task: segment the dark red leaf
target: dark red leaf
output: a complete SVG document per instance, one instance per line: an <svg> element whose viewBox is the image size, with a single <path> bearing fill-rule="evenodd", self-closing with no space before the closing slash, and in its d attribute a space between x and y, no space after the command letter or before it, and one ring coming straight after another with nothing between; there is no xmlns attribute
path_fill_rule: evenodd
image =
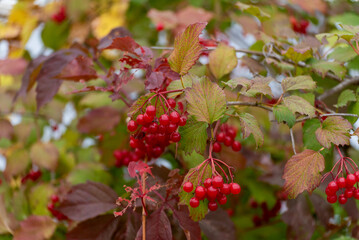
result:
<svg viewBox="0 0 359 240"><path fill-rule="evenodd" d="M85 57L80 55L74 59L63 68L61 72L57 77L57 78L67 80L75 80L73 81L84 80L86 81L97 78L97 76L96 72L93 68L93 62L91 58Z"/></svg>
<svg viewBox="0 0 359 240"><path fill-rule="evenodd" d="M196 240L200 240L201 238L201 230L198 222L194 222L191 218L190 219L188 207L183 205L179 205L179 210L174 210L173 215L178 221L181 227L184 231L186 235L187 239Z"/></svg>
<svg viewBox="0 0 359 240"><path fill-rule="evenodd" d="M82 222L69 232L67 233L66 238L68 240L111 240L120 222L120 218L115 218L112 214L110 214L99 216Z"/></svg>
<svg viewBox="0 0 359 240"><path fill-rule="evenodd" d="M116 208L115 202L118 196L110 187L101 183L94 182L88 181L87 183L75 185L65 197L57 209L59 211L65 215L72 220L81 221L89 219L104 213L105 212Z"/></svg>
<svg viewBox="0 0 359 240"><path fill-rule="evenodd" d="M137 56L139 55L135 52L136 49L140 47L131 37L127 36L125 37L118 37L113 39L111 44L109 46L98 48L102 50L109 49L117 49L126 52L131 53Z"/></svg>
<svg viewBox="0 0 359 240"><path fill-rule="evenodd" d="M168 63L167 59L163 58L159 58L155 60L154 71L158 72L162 72L165 78L170 79L168 80L173 81L179 79L180 79L180 75L172 70L170 67L169 63Z"/></svg>
<svg viewBox="0 0 359 240"><path fill-rule="evenodd" d="M204 219L199 222L200 227L201 229L208 238L209 240L222 239L230 240L233 239L233 240L237 239L236 236L235 231L235 227L229 216L227 212L220 208L219 209L213 212L208 213Z"/></svg>
<svg viewBox="0 0 359 240"><path fill-rule="evenodd" d="M26 219L21 222L20 221L20 226L14 233L14 240L39 240L50 239L54 232L56 228L56 223L48 216L41 216L33 215L31 216L30 216Z"/></svg>
<svg viewBox="0 0 359 240"><path fill-rule="evenodd" d="M309 196L309 197L312 203L317 216L321 223L325 226L329 224L329 220L334 216L334 211L332 205L327 202L326 199L315 193L314 193Z"/></svg>
<svg viewBox="0 0 359 240"><path fill-rule="evenodd" d="M162 73L163 72L151 72L147 78L146 77L145 85L147 90L149 90L161 88L162 84L163 84L165 79Z"/></svg>
<svg viewBox="0 0 359 240"><path fill-rule="evenodd" d="M25 70L27 65L27 61L25 59L19 58L17 59L10 59L0 60L0 74L4 74L4 75L8 74L11 75L15 75L22 74Z"/></svg>
<svg viewBox="0 0 359 240"><path fill-rule="evenodd" d="M349 216L351 217L351 221L356 222L358 221L359 217L358 207L357 207L355 199L351 198L350 200L349 198L346 204L344 204L344 208L348 215Z"/></svg>
<svg viewBox="0 0 359 240"><path fill-rule="evenodd" d="M149 218L147 218L146 225L146 239L157 240L172 240L172 234L171 225L169 220L166 214L163 209L164 208L160 208L151 214ZM140 240L141 238L142 240L142 225L137 234L136 239Z"/></svg>
<svg viewBox="0 0 359 240"><path fill-rule="evenodd" d="M111 107L104 106L99 108L94 109L89 112L84 116L80 118L77 126L78 130L82 133L89 133L98 134L110 131L117 125L120 120L120 116L119 111Z"/></svg>
<svg viewBox="0 0 359 240"><path fill-rule="evenodd" d="M131 37L131 33L126 29L122 27L120 27L112 29L110 33L101 39L98 46L99 49L103 49L106 48L112 44L113 40L114 39L120 37L124 37L128 36Z"/></svg>

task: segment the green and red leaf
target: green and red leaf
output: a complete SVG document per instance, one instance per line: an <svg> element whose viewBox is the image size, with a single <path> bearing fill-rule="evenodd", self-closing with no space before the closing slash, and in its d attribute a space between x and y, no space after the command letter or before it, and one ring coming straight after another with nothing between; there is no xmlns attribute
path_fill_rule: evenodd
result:
<svg viewBox="0 0 359 240"><path fill-rule="evenodd" d="M250 136L252 134L256 143L256 144L257 149L259 146L263 145L264 139L263 133L262 132L255 117L249 113L242 112L237 114L238 118L239 117L241 129L244 138L246 138Z"/></svg>
<svg viewBox="0 0 359 240"><path fill-rule="evenodd" d="M284 92L286 92L292 90L306 89L307 90L313 90L316 88L316 84L310 76L306 76L302 75L304 76L289 77L285 78L281 83Z"/></svg>
<svg viewBox="0 0 359 240"><path fill-rule="evenodd" d="M183 150L186 155L191 154L194 150L199 153L202 154L204 153L207 143L207 130L208 124L209 123L196 121L192 115L187 121L187 124L184 126L179 128L179 132L181 135L181 139L180 146Z"/></svg>
<svg viewBox="0 0 359 240"><path fill-rule="evenodd" d="M238 62L235 50L234 48L224 44L219 44L217 48L209 54L209 67L214 76L218 79L229 73L236 67Z"/></svg>
<svg viewBox="0 0 359 240"><path fill-rule="evenodd" d="M352 127L352 126L349 121L339 116L331 116L327 118L326 118L321 125L322 126L315 131L316 137L320 144L326 148L330 148L332 143L336 145L349 145L350 136L349 131Z"/></svg>
<svg viewBox="0 0 359 240"><path fill-rule="evenodd" d="M297 112L301 114L310 116L311 117L315 116L315 108L307 101L301 97L293 95L291 96L290 96L283 98L284 105L290 109L293 113L296 113Z"/></svg>

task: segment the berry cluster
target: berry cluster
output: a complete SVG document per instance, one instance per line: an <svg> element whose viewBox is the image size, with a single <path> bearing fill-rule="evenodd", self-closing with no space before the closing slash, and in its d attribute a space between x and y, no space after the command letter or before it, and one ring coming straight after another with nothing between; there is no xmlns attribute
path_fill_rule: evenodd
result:
<svg viewBox="0 0 359 240"><path fill-rule="evenodd" d="M27 180L32 180L34 182L39 179L42 175L42 174L41 170L33 171L35 170L30 170L30 172L25 176L21 179L21 183L23 184L26 183Z"/></svg>
<svg viewBox="0 0 359 240"><path fill-rule="evenodd" d="M212 211L216 211L218 207L217 201L221 205L225 204L227 201L226 195L233 194L239 194L241 190L240 185L236 183L232 183L228 184L223 182L223 178L219 175L218 175L211 178L207 178L204 182L202 187L201 185L197 186L194 192L194 197L191 198L189 203L192 208L196 208L199 206L200 200L205 200L207 197L208 201L208 209ZM183 185L183 190L188 193L193 192L193 184L190 182L185 182Z"/></svg>
<svg viewBox="0 0 359 240"><path fill-rule="evenodd" d="M134 152L133 152L126 150L122 150L116 149L113 153L113 154L116 159L115 166L117 167L128 166L130 162L134 161L135 162L139 160L141 158ZM131 143L132 139L131 141L130 139L130 145Z"/></svg>
<svg viewBox="0 0 359 240"><path fill-rule="evenodd" d="M277 216L279 212L281 207L281 202L278 198L275 204L272 209L268 209L268 206L266 202L261 203L260 205L255 201L251 201L250 204L251 208L255 209L260 208L262 209L262 214L261 216L257 215L255 215L252 219L254 225L258 227L265 223L267 223L269 222L271 218L273 218Z"/></svg>
<svg viewBox="0 0 359 240"><path fill-rule="evenodd" d="M355 199L359 199L359 188L354 187L355 184L359 182L359 171L357 171L353 174L348 174L345 179L345 177L340 177L333 181L329 182L329 183L325 190L327 197L327 201L332 204L336 203L338 199L339 204L345 204L349 198L354 197ZM341 195L340 193L338 198L337 196L337 192L341 189Z"/></svg>
<svg viewBox="0 0 359 240"><path fill-rule="evenodd" d="M237 134L237 129L233 127L226 124L224 124L220 127L220 131L217 135L216 138L216 142L214 142L213 147L213 152L220 152L222 148L221 144L222 142L225 146L229 147L231 146L233 151L237 152L241 150L241 143L237 141L235 141L235 138Z"/></svg>
<svg viewBox="0 0 359 240"><path fill-rule="evenodd" d="M135 153L141 158L148 157L148 159L157 158L163 153L165 148L172 142L178 143L182 136L177 132L178 126L183 126L186 124L187 120L186 116L182 116L174 109L176 106L176 101L170 98L165 101L168 111L157 118L156 113L156 107L152 105L147 105L145 112L138 115L135 120L130 120L127 125L128 130L133 133L130 140L130 146L135 149Z"/></svg>
<svg viewBox="0 0 359 240"><path fill-rule="evenodd" d="M307 28L309 25L309 21L305 20L301 20L299 21L293 16L290 17L290 23L291 21L292 28L295 32L305 34L307 33Z"/></svg>
<svg viewBox="0 0 359 240"><path fill-rule="evenodd" d="M62 220L68 220L67 216L66 216L57 210L56 211L55 206L59 201L59 197L56 195L52 195L50 200L52 201L47 205L47 207L48 209L54 217L61 221Z"/></svg>
<svg viewBox="0 0 359 240"><path fill-rule="evenodd" d="M62 23L66 18L66 10L64 6L61 6L58 12L53 15L52 16L52 20L58 23Z"/></svg>

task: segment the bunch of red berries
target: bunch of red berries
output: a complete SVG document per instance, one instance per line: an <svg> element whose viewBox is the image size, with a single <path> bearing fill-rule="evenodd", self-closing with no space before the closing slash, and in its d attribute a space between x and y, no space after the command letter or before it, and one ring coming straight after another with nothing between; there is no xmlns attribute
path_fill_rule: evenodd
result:
<svg viewBox="0 0 359 240"><path fill-rule="evenodd" d="M23 184L26 183L27 180L32 180L34 182L39 179L42 175L42 174L41 170L33 171L35 170L30 170L30 172L25 176L21 179L21 183Z"/></svg>
<svg viewBox="0 0 359 240"><path fill-rule="evenodd" d="M139 160L141 158L134 152L133 152L126 150L122 150L116 149L113 153L114 157L116 158L116 162L115 163L116 167L128 166L130 162L135 162Z"/></svg>
<svg viewBox="0 0 359 240"><path fill-rule="evenodd" d="M130 146L135 149L135 153L141 158L148 157L148 159L157 158L162 154L167 146L172 142L176 143L180 141L181 137L177 130L179 126L183 126L186 124L187 120L186 116L182 116L174 109L176 106L176 101L170 98L166 100L166 105L168 109L167 113L162 114L161 116L157 117L156 112L156 107L152 105L147 105L145 112L138 115L135 120L130 120L127 125L128 130L133 133L130 140Z"/></svg>
<svg viewBox="0 0 359 240"><path fill-rule="evenodd" d="M51 197L51 201L48 205L47 207L48 209L54 217L61 221L62 220L68 220L68 217L63 214L57 210L56 211L55 206L59 201L59 197L56 195L52 195Z"/></svg>
<svg viewBox="0 0 359 240"><path fill-rule="evenodd" d="M214 142L213 147L213 151L216 152L220 152L222 148L221 145L222 142L225 146L229 147L231 146L233 151L237 152L241 150L241 143L237 141L235 141L235 138L237 134L237 129L233 127L226 124L224 124L220 127L220 131L217 135L216 138L216 142Z"/></svg>
<svg viewBox="0 0 359 240"><path fill-rule="evenodd" d="M223 182L223 178L219 175L218 175L211 178L207 178L204 182L202 187L201 185L197 186L194 192L194 197L190 199L189 203L192 208L196 208L199 206L200 200L205 200L207 197L208 201L208 209L212 211L216 211L218 207L217 201L220 205L224 205L227 201L227 195L232 194L239 194L241 190L240 185L236 183L232 183L228 184ZM193 184L190 182L185 182L183 185L183 190L188 193L193 192Z"/></svg>
<svg viewBox="0 0 359 240"><path fill-rule="evenodd" d="M290 18L291 26L292 24L292 29L296 32L304 34L308 33L307 32L307 28L309 25L309 21L305 20L304 19L299 21L293 16L291 16Z"/></svg>
<svg viewBox="0 0 359 240"><path fill-rule="evenodd" d="M52 16L52 20L58 23L59 23L63 22L66 18L66 10L64 6L61 6L58 12L53 15Z"/></svg>
<svg viewBox="0 0 359 240"><path fill-rule="evenodd" d="M349 198L353 197L358 200L359 198L359 188L354 187L355 184L359 182L359 171L358 171L353 174L349 174L345 177L347 178L341 177L340 177L333 181L329 182L329 183L325 190L327 197L327 201L332 204L336 203L337 199L340 204L345 204ZM338 198L337 196L337 192L341 189L341 195L340 193Z"/></svg>

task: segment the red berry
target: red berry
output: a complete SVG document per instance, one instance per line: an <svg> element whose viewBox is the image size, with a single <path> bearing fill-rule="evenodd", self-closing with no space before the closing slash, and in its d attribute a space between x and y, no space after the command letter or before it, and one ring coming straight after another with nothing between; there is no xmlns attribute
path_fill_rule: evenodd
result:
<svg viewBox="0 0 359 240"><path fill-rule="evenodd" d="M56 203L60 200L59 199L58 195L55 194L51 196L51 201L52 203Z"/></svg>
<svg viewBox="0 0 359 240"><path fill-rule="evenodd" d="M192 192L193 188L193 184L190 182L186 182L185 184L184 182L183 189L184 191L188 193Z"/></svg>
<svg viewBox="0 0 359 240"><path fill-rule="evenodd" d="M231 191L230 184L224 183L221 189L220 188L220 192L226 195L230 194Z"/></svg>
<svg viewBox="0 0 359 240"><path fill-rule="evenodd" d="M355 189L354 192L353 196L354 196L355 199L359 200L359 189Z"/></svg>
<svg viewBox="0 0 359 240"><path fill-rule="evenodd" d="M137 148L135 149L135 153L139 158L143 158L145 156L145 152L139 148Z"/></svg>
<svg viewBox="0 0 359 240"><path fill-rule="evenodd" d="M226 204L227 200L227 197L225 195L221 195L219 199L218 197L218 202L221 206L222 205Z"/></svg>
<svg viewBox="0 0 359 240"><path fill-rule="evenodd" d="M327 196L327 201L332 204L336 202L337 200L337 196L335 195L330 195L332 196Z"/></svg>
<svg viewBox="0 0 359 240"><path fill-rule="evenodd" d="M55 206L54 203L50 203L47 205L47 209L50 211L53 210Z"/></svg>
<svg viewBox="0 0 359 240"><path fill-rule="evenodd" d="M190 203L189 201L191 207L193 208L197 208L199 205L199 199L198 199L195 197L194 197L190 199Z"/></svg>
<svg viewBox="0 0 359 240"><path fill-rule="evenodd" d="M207 196L209 200L211 199L215 199L217 196L218 192L217 188L215 188L212 186L211 186L207 188Z"/></svg>
<svg viewBox="0 0 359 240"><path fill-rule="evenodd" d="M347 199L353 197L354 193L353 189L346 189L344 193L344 194Z"/></svg>
<svg viewBox="0 0 359 240"><path fill-rule="evenodd" d="M151 123L154 119L154 116L152 116L148 114L147 115L147 111L144 115L144 120L145 124Z"/></svg>
<svg viewBox="0 0 359 240"><path fill-rule="evenodd" d="M181 117L180 118L180 119L178 123L179 126L185 126L187 121L187 117L183 116Z"/></svg>
<svg viewBox="0 0 359 240"><path fill-rule="evenodd" d="M156 26L156 31L159 32L163 30L164 29L164 25L162 23L158 23Z"/></svg>
<svg viewBox="0 0 359 240"><path fill-rule="evenodd" d="M176 106L176 101L174 99L170 98L167 100L167 101L169 105L171 108L175 108Z"/></svg>
<svg viewBox="0 0 359 240"><path fill-rule="evenodd" d="M215 142L213 145L213 152L217 152L217 153L221 151L221 146L219 142Z"/></svg>
<svg viewBox="0 0 359 240"><path fill-rule="evenodd" d="M181 139L181 135L177 132L173 132L171 135L171 141L175 142L179 142Z"/></svg>
<svg viewBox="0 0 359 240"><path fill-rule="evenodd" d="M354 174L354 175L356 178L356 182L359 182L359 171L356 171Z"/></svg>
<svg viewBox="0 0 359 240"><path fill-rule="evenodd" d="M330 181L327 187L328 188L330 192L336 193L339 189L338 185L335 181L331 181L331 183Z"/></svg>
<svg viewBox="0 0 359 240"><path fill-rule="evenodd" d="M178 112L174 111L170 113L170 120L171 122L176 124L177 123L179 122L180 118L180 114Z"/></svg>
<svg viewBox="0 0 359 240"><path fill-rule="evenodd" d="M160 155L163 153L163 149L161 147L157 146L158 147L154 147L152 151L153 155L153 157L157 158L161 156Z"/></svg>
<svg viewBox="0 0 359 240"><path fill-rule="evenodd" d="M165 134L167 129L166 126L162 125L159 125L158 128L157 132L160 133L161 133Z"/></svg>
<svg viewBox="0 0 359 240"><path fill-rule="evenodd" d="M131 148L134 148L138 147L137 140L135 139L130 139L130 144Z"/></svg>
<svg viewBox="0 0 359 240"><path fill-rule="evenodd" d="M340 204L345 204L347 202L347 198L343 195L345 194L341 194L340 196L339 194L339 199L338 200Z"/></svg>
<svg viewBox="0 0 359 240"><path fill-rule="evenodd" d="M205 188L202 186L197 186L195 190L195 197L199 200L203 200L205 198L206 194Z"/></svg>
<svg viewBox="0 0 359 240"><path fill-rule="evenodd" d="M151 105L149 105L148 107L147 105L146 111L147 115L154 117L156 114L156 110L155 106Z"/></svg>
<svg viewBox="0 0 359 240"><path fill-rule="evenodd" d="M171 133L177 130L178 126L176 124L172 123L170 123L167 127L167 132L170 133Z"/></svg>
<svg viewBox="0 0 359 240"><path fill-rule="evenodd" d="M233 128L229 128L227 131L227 135L234 139L236 136L236 132Z"/></svg>
<svg viewBox="0 0 359 240"><path fill-rule="evenodd" d="M223 185L223 178L219 175L218 175L214 177L212 181L212 186L216 188L221 188Z"/></svg>
<svg viewBox="0 0 359 240"><path fill-rule="evenodd" d="M130 120L127 125L128 130L131 132L132 132L136 131L138 126L136 122L134 120Z"/></svg>
<svg viewBox="0 0 359 240"><path fill-rule="evenodd" d="M205 188L209 188L212 184L212 179L211 178L207 178L204 182L204 186Z"/></svg>
<svg viewBox="0 0 359 240"><path fill-rule="evenodd" d="M216 211L218 208L218 204L216 202L212 201L208 203L208 209L211 211Z"/></svg>
<svg viewBox="0 0 359 240"><path fill-rule="evenodd" d="M230 185L231 189L231 193L234 194L239 194L241 192L241 188L239 184L235 183L231 183Z"/></svg>
<svg viewBox="0 0 359 240"><path fill-rule="evenodd" d="M346 181L344 177L341 177L337 179L337 184L339 188L345 188L346 186Z"/></svg>
<svg viewBox="0 0 359 240"><path fill-rule="evenodd" d="M216 140L219 142L223 142L225 138L225 134L223 132L219 132L221 133L217 134Z"/></svg>
<svg viewBox="0 0 359 240"><path fill-rule="evenodd" d="M335 195L337 193L335 192L329 191L331 190L327 187L326 186L325 192L327 196Z"/></svg>
<svg viewBox="0 0 359 240"><path fill-rule="evenodd" d="M225 136L224 141L224 145L228 147L232 145L233 141L233 140L234 139L229 136Z"/></svg>
<svg viewBox="0 0 359 240"><path fill-rule="evenodd" d="M148 130L148 132L151 133L156 133L158 129L158 127L157 123L153 122L149 125Z"/></svg>
<svg viewBox="0 0 359 240"><path fill-rule="evenodd" d="M139 114L136 119L137 124L140 125L144 125L145 123L144 119L144 115L143 114Z"/></svg>
<svg viewBox="0 0 359 240"><path fill-rule="evenodd" d="M240 151L241 149L241 143L237 141L234 141L232 144L232 150L236 152Z"/></svg>
<svg viewBox="0 0 359 240"><path fill-rule="evenodd" d="M160 116L159 121L161 125L165 126L169 125L170 121L170 119L168 115L166 114L164 114Z"/></svg>
<svg viewBox="0 0 359 240"><path fill-rule="evenodd" d="M354 174L348 174L346 180L346 187L350 187L354 186L354 185L356 182L356 178Z"/></svg>

